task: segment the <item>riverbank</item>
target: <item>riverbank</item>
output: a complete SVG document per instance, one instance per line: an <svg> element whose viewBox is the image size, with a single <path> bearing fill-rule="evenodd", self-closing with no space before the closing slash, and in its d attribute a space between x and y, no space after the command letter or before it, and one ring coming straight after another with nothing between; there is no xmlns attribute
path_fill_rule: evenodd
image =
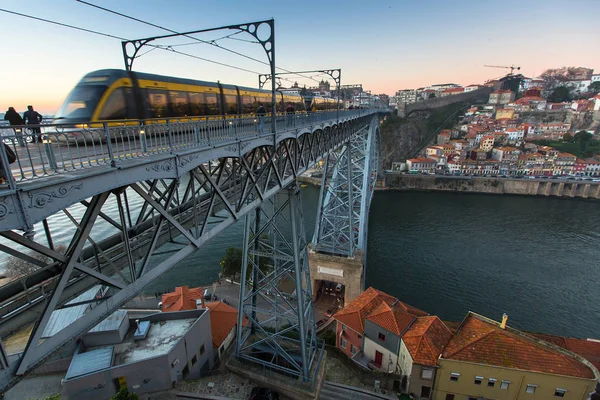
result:
<svg viewBox="0 0 600 400"><path fill-rule="evenodd" d="M391 173L385 175L385 188L395 190L437 191L469 193L522 195L531 196L558 197L592 199L600 199L600 184L597 182L548 179L518 179L483 177L443 176L421 175L410 175Z"/></svg>
<svg viewBox="0 0 600 400"><path fill-rule="evenodd" d="M319 178L311 177L306 175L302 175L297 178L297 180L300 182L306 184L310 184L314 186L320 186L321 184L321 178Z"/></svg>

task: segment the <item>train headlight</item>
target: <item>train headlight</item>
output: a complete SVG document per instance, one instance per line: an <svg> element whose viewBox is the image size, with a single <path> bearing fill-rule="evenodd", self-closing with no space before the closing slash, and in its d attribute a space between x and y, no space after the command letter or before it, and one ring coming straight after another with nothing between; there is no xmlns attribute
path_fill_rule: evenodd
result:
<svg viewBox="0 0 600 400"><path fill-rule="evenodd" d="M141 128L139 134L141 135L145 135L145 131L142 127L142 130Z"/></svg>

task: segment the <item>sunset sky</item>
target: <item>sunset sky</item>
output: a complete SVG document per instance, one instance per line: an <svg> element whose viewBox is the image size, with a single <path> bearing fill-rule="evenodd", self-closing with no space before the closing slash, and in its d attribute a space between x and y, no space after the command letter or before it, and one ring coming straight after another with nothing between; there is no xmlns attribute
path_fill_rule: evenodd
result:
<svg viewBox="0 0 600 400"><path fill-rule="evenodd" d="M342 68L342 84L362 83L365 90L393 95L396 90L440 83L471 84L502 76L504 69L485 68L484 64L521 66L521 74L533 76L548 68L570 65L600 69L600 27L596 21L600 11L600 0L543 1L391 0L270 1L162 0L88 0L92 3L180 32L275 18L276 30L276 64L291 71ZM86 72L107 68L124 68L121 41L0 12L0 33L3 37L2 54L3 83L0 93L0 113L10 105L22 112L30 103L43 113L54 113L67 94ZM130 39L167 34L167 32L99 10L73 0L2 0L0 8L74 25ZM154 50L135 61L133 70L257 87L257 74L232 69L161 50ZM185 45L175 48L193 55L267 74L269 67L211 46L183 38L155 42L161 45ZM252 40L252 36L242 34L215 43L266 62L266 57L259 45L236 39ZM217 39L234 32L222 31L197 37L204 40ZM310 87L317 82L304 78L290 78ZM283 80L284 87L292 84Z"/></svg>

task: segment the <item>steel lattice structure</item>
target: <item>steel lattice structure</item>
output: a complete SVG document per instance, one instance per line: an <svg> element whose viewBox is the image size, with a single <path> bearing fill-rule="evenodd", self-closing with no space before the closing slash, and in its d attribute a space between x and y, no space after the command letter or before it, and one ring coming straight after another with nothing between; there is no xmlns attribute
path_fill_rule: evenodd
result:
<svg viewBox="0 0 600 400"><path fill-rule="evenodd" d="M379 133L378 122L372 121L370 125L366 127L347 141L339 152L331 150L325 159L316 226L313 241L315 251L352 258L356 249L366 252L366 245L369 209L377 177L379 166Z"/></svg>
<svg viewBox="0 0 600 400"><path fill-rule="evenodd" d="M0 290L0 329L19 323L37 322L24 353L1 359L0 390L5 391L51 356L58 349L70 343L93 327L215 236L263 204L272 204L272 197L295 181L296 177L350 138L378 119L378 111L351 114L342 121L289 129L281 133L258 136L244 136L231 130L231 126L222 126L234 144L223 140L177 147L173 144L170 152L151 155L144 159L116 159L104 166L94 166L96 173L64 173L10 184L23 186L17 191L11 188L0 201L6 205L6 198L23 206L29 222L21 225L21 210L4 214L0 234L3 238L1 251L37 265L39 269ZM52 311L73 305L66 303L80 293L96 284L105 287L100 298L91 300L95 307L52 337L43 337ZM56 248L56 229L48 217L60 209L73 224L73 234L64 254ZM39 221L44 229L34 235L22 236L12 229L27 229ZM96 237L93 227L99 223L110 227L112 234L107 237ZM304 245L298 233L296 257ZM309 349L313 340L308 338L300 348ZM293 268L297 269L305 261L294 259ZM311 326L315 321L309 318L304 326ZM158 250L168 244L168 253ZM215 131L214 137L228 137ZM303 308L312 311L309 301ZM81 204L77 210L72 209L72 204ZM169 127L169 136L177 133Z"/></svg>
<svg viewBox="0 0 600 400"><path fill-rule="evenodd" d="M292 184L274 198L264 203L251 214L247 214L244 242L238 322L236 356L242 359L249 360L289 374L302 377L304 381L314 380L320 353L317 343L312 301L310 274L301 202L298 185ZM244 317L248 320L248 324L243 323Z"/></svg>

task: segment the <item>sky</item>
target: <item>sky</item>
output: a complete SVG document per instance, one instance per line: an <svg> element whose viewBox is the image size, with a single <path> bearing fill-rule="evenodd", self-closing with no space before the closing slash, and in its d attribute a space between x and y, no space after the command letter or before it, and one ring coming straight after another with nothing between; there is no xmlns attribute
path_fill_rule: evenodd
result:
<svg viewBox="0 0 600 400"><path fill-rule="evenodd" d="M600 70L600 25L596 23L600 10L600 0L541 1L419 0L329 0L279 1L255 0L85 0L91 3L179 32L198 30L275 18L275 57L277 66L292 71L342 69L342 84L362 84L365 90L392 95L398 90L440 83L474 84L505 75L505 69L487 68L483 65L520 66L524 76L536 76L546 69L567 66L583 66ZM22 112L29 103L42 113L53 114L70 91L85 74L98 69L113 68L124 69L121 41L25 18L0 11L0 34L3 39L2 54L3 81L0 92L0 112L11 106ZM258 87L258 73L269 73L268 66L210 45L183 37L158 40L153 43L188 53L192 55L243 68L252 72L238 70L163 50L144 47L132 66L135 71ZM169 34L163 30L111 14L74 0L2 0L0 8L99 31L129 40ZM266 53L253 37L245 33L222 39L236 31L221 31L194 36L267 63ZM304 77L286 75L291 81L281 80L282 86L290 86L293 80L310 87L325 76L306 73Z"/></svg>

